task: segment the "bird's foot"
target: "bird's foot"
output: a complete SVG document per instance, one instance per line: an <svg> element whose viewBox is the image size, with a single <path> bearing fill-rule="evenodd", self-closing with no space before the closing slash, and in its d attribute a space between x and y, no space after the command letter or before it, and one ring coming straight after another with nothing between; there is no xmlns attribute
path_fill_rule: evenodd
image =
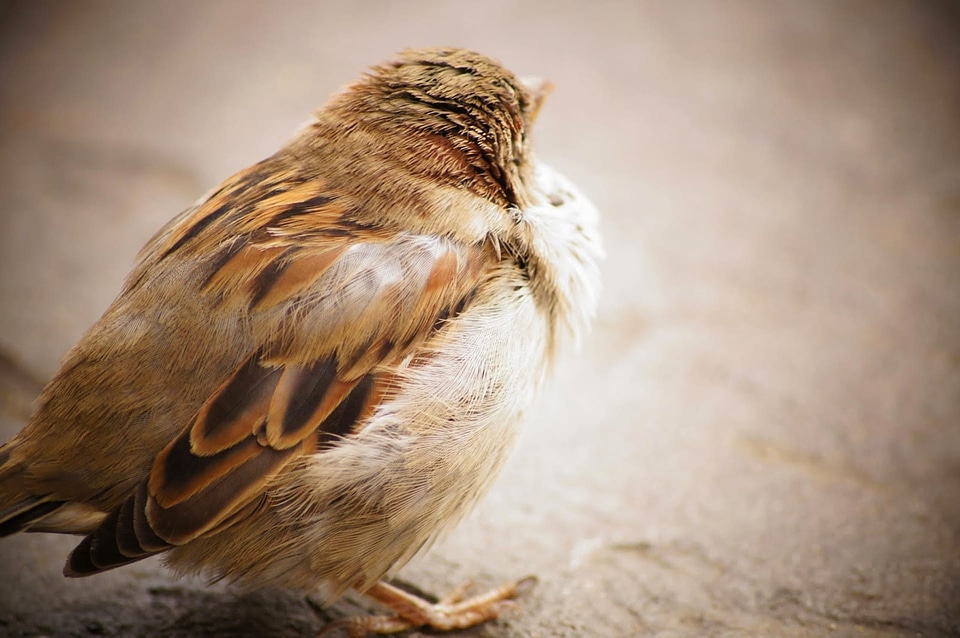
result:
<svg viewBox="0 0 960 638"><path fill-rule="evenodd" d="M453 590L435 604L380 580L363 594L395 612L393 616L363 616L346 618L327 624L318 635L319 638L337 630L345 630L351 638L356 638L373 634L388 634L425 626L441 631L467 628L497 618L504 612L516 606L512 598L532 587L536 582L536 577L529 576L519 580L506 583L481 595L467 598L470 582Z"/></svg>

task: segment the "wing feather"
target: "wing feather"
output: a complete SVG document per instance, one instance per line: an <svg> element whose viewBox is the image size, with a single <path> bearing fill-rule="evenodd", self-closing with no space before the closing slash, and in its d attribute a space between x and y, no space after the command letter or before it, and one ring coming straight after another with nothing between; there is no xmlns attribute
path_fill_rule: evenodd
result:
<svg viewBox="0 0 960 638"><path fill-rule="evenodd" d="M248 355L208 398L189 423L155 456L149 473L114 511L75 548L64 571L69 576L83 576L125 564L220 530L263 505L270 481L295 457L318 453L357 431L394 387L394 368L466 305L496 256L488 246L459 244L439 237L396 235L356 222L342 200L311 182L271 183L268 197L253 202L249 191L266 172L255 168L231 180L208 200L156 238L156 247L144 249L144 261L179 260L207 270L195 295L209 295L221 312L236 313L257 329ZM220 246L220 252L200 258L199 246Z"/></svg>
<svg viewBox="0 0 960 638"><path fill-rule="evenodd" d="M306 367L291 367L284 370L270 404L265 427L266 444L277 449L285 449L298 444L321 423L326 419L356 385L357 381L344 381L336 377L336 361L328 360Z"/></svg>

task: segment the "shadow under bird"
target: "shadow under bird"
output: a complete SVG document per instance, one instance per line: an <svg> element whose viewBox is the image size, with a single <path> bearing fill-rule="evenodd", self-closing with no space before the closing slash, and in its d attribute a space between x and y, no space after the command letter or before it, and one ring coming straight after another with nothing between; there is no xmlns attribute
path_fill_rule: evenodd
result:
<svg viewBox="0 0 960 638"><path fill-rule="evenodd" d="M162 552L174 571L227 579L249 588L270 585L320 592L328 603L352 587L387 606L393 615L348 618L327 626L357 635L393 632L416 626L462 628L498 617L522 580L469 599L459 590L434 605L381 581L463 516L491 484L557 348L587 329L598 305L600 248L597 211L571 183L533 157L529 131L550 85L520 80L492 59L459 48L403 51L395 60L376 67L332 98L279 152L231 177L160 230L143 248L118 297L64 359L24 429L0 449L0 536L22 531L83 534L63 569L68 577L88 576Z"/></svg>

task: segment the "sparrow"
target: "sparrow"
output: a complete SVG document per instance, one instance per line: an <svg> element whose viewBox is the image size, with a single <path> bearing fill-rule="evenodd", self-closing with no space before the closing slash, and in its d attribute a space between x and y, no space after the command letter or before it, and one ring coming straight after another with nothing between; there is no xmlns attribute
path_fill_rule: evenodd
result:
<svg viewBox="0 0 960 638"><path fill-rule="evenodd" d="M597 210L572 184L533 156L529 132L551 85L539 80L522 81L489 57L457 48L408 49L339 92L276 154L235 174L162 228L142 249L116 300L65 357L23 430L0 448L0 536L22 531L83 535L63 567L66 577L89 576L161 553L177 574L195 573L253 588L269 585L317 593L326 604L352 588L387 606L392 615L349 618L328 625L356 636L430 626L441 631L465 627L496 618L526 581L513 582L471 599L460 591L432 604L383 581L465 515L492 484L558 348L585 333L597 309L601 250Z"/></svg>

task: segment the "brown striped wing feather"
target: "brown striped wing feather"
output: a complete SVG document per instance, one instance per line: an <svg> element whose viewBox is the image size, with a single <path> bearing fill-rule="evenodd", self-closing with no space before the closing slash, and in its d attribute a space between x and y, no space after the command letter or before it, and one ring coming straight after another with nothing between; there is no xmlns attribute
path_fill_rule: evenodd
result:
<svg viewBox="0 0 960 638"><path fill-rule="evenodd" d="M149 471L130 496L73 550L64 571L67 576L84 576L125 564L221 530L264 503L266 486L292 459L305 454L322 454L324 448L357 430L380 402L393 367L467 304L494 256L484 245L469 246L426 236L394 236L358 223L350 214L351 204L333 193L324 193L317 180L275 179L281 172L253 167L228 181L205 202L162 231L145 250L127 286L136 287L160 261L180 259L208 268L200 294L212 297L221 311L241 313L262 327L255 348L207 400L189 424L156 456ZM199 249L218 245L218 252L201 260ZM275 181L266 185L255 180L268 173Z"/></svg>

